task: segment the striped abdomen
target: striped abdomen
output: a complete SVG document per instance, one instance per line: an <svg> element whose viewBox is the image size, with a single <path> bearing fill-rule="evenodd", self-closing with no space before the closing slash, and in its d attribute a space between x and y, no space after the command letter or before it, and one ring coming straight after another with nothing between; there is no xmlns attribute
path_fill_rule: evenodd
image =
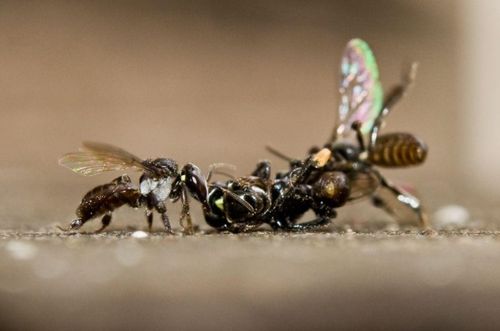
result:
<svg viewBox="0 0 500 331"><path fill-rule="evenodd" d="M427 155L427 146L423 142L412 135L407 133L392 133L378 136L375 145L369 154L369 161L376 165L386 167L403 167L422 164L425 160Z"/></svg>

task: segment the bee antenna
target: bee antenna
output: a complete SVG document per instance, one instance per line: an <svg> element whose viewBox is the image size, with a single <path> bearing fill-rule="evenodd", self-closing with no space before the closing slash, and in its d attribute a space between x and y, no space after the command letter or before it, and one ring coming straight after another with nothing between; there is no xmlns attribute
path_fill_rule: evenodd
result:
<svg viewBox="0 0 500 331"><path fill-rule="evenodd" d="M361 131L362 123L359 121L354 121L351 126L352 130L354 130L356 134L356 139L358 140L358 144L359 144L362 151L366 151L366 147L364 141L363 135Z"/></svg>
<svg viewBox="0 0 500 331"><path fill-rule="evenodd" d="M295 159L286 155L283 153L268 145L265 146L265 147L267 151L274 155L275 156L290 163L294 161L295 161Z"/></svg>
<svg viewBox="0 0 500 331"><path fill-rule="evenodd" d="M249 203L243 199L242 198L226 188L220 187L219 187L222 191L230 196L236 201L247 209L252 213L255 213L255 208Z"/></svg>
<svg viewBox="0 0 500 331"><path fill-rule="evenodd" d="M233 172L237 171L236 170L236 166L231 164L225 163L214 163L209 166L209 172L207 176L207 182L210 182L211 177L215 174L223 175L232 179L236 178L232 174L222 171L221 171L217 169L225 168Z"/></svg>

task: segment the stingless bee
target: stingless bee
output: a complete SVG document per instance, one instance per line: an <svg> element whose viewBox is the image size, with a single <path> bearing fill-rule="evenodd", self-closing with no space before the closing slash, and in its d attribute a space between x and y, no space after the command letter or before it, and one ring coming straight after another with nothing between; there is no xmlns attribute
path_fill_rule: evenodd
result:
<svg viewBox="0 0 500 331"><path fill-rule="evenodd" d="M92 142L84 142L82 149L78 152L68 153L59 159L59 164L82 176L94 176L105 172L131 170L142 171L138 187L133 184L129 176L123 175L106 184L95 187L84 196L76 211L77 218L71 222L68 228L62 230L76 230L82 227L87 221L102 216L102 225L97 232L101 232L110 224L114 210L124 205L128 205L133 208L144 207L149 230L151 230L153 219L153 209L160 214L166 232L172 233L171 225L168 217L166 204L168 200L175 202L181 199L182 207L180 221L186 232L191 233L193 229L189 208L188 193L206 207L208 189L206 180L198 167L190 163L186 164L179 173L177 164L174 160L167 158L148 159L144 160L120 148L108 144ZM186 225L182 224L185 219Z"/></svg>
<svg viewBox="0 0 500 331"><path fill-rule="evenodd" d="M381 208L397 219L402 220L401 214L409 210L420 226L426 230L430 229L427 218L418 199L401 188L389 182L374 166L398 168L419 165L425 161L428 150L426 144L410 133L397 133L379 134L385 119L393 107L405 94L414 81L416 74L417 64L413 63L400 84L396 86L384 97L377 64L374 55L366 42L360 39L352 39L347 45L342 57L340 72L340 93L341 101L337 113L337 121L330 139L325 145L333 154L325 166L312 172L304 182L313 183L326 174L332 172L342 172L347 176L350 187L349 202L365 197L371 197L375 206ZM268 146L270 152L289 161L292 169L297 161L287 157ZM312 147L309 154L316 153L320 148ZM355 134L356 144L350 141L351 135Z"/></svg>
<svg viewBox="0 0 500 331"><path fill-rule="evenodd" d="M335 208L339 207L345 203L349 194L347 176L341 172L330 172L319 178L316 182L305 184L304 180L309 179L311 172L320 171L331 157L331 151L325 148L301 161L297 161L293 169L278 179L272 180L270 163L266 161L259 162L256 169L248 176L233 178L225 182L213 183L209 184L209 191L207 202L210 207L204 209L206 223L220 231L241 232L256 228L264 224L269 224L274 230L295 231L302 231L314 229L328 224L331 218L336 216ZM298 219L309 209L313 210L318 218L304 223L297 223Z"/></svg>

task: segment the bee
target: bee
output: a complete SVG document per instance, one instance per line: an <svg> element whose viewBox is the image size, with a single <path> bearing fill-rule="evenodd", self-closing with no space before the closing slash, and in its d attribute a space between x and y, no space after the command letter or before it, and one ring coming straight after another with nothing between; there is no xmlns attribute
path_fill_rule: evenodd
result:
<svg viewBox="0 0 500 331"><path fill-rule="evenodd" d="M416 76L417 64L413 63L400 82L384 97L375 56L367 43L360 39L352 39L347 45L342 56L340 71L340 103L337 113L336 124L330 138L324 146L331 151L331 157L325 166L312 172L304 183L313 183L326 174L341 172L347 176L350 188L350 192L347 201L355 201L365 197L371 197L373 204L401 221L404 214L409 211L411 215L423 229L430 230L429 224L420 202L415 196L388 181L379 171L377 167L398 168L421 165L428 155L428 147L424 142L412 134L404 132L380 134L384 121L395 105L407 92L414 82ZM283 159L288 160L292 169L297 161L282 154L271 147L267 147L268 151ZM319 147L312 147L308 154L315 154Z"/></svg>
<svg viewBox="0 0 500 331"><path fill-rule="evenodd" d="M310 177L311 173L320 171L331 157L331 151L325 148L301 161L297 161L290 171L276 179L271 179L271 167L268 161L260 161L255 170L248 176L233 178L223 183L213 183L209 185L208 204L210 208L204 209L206 223L220 231L241 232L254 229L264 224L270 225L274 230L295 231L305 231L321 227L328 224L336 215L335 209L346 203L349 193L348 177L342 172L328 172L318 177L315 182L304 183ZM301 224L297 222L302 215L309 209L313 210L318 218Z"/></svg>
<svg viewBox="0 0 500 331"><path fill-rule="evenodd" d="M135 208L144 207L148 226L150 231L153 223L153 209L160 214L166 232L173 233L167 212L166 204L168 200L175 202L180 200L182 204L180 222L186 232L193 233L193 227L190 214L188 193L196 200L206 207L208 191L207 181L196 164L187 163L179 172L177 162L168 158L160 158L143 160L132 154L120 148L108 144L93 142L84 142L81 151L66 154L59 159L59 164L82 176L92 176L113 171L133 170L142 172L138 186L134 185L129 176L123 175L106 184L98 186L88 192L83 198L76 211L77 218L73 220L65 231L80 229L87 221L102 216L101 226L97 232L101 232L110 224L113 210L125 205Z"/></svg>

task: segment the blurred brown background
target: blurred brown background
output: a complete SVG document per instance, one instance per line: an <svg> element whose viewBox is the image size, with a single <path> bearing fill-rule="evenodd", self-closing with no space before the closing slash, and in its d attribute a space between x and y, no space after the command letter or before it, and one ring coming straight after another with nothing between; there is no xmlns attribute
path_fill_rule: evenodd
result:
<svg viewBox="0 0 500 331"><path fill-rule="evenodd" d="M132 329L213 330L319 329L494 330L499 326L500 232L478 232L478 224L495 227L500 220L498 177L500 155L497 151L499 113L497 107L500 48L500 2L486 0L472 1L368 0L348 1L0 1L0 188L0 329L81 329L124 330ZM398 82L403 65L417 59L421 64L416 86L390 117L386 130L411 131L423 138L431 148L428 162L420 168L383 172L398 182L414 182L431 214L444 205L455 203L467 207L473 216L465 231L444 231L432 238L413 232L373 231L367 224L386 216L372 208L361 211L357 205L340 209L339 226L330 232L299 234L273 234L266 231L241 235L207 234L166 236L160 230L144 239L133 239L127 225L144 230L143 212L120 209L110 231L100 235L59 233L52 225L69 223L84 192L118 174L82 178L56 165L59 155L77 149L83 139L113 143L143 157L163 156L198 164L206 171L211 162L235 163L239 174L247 174L260 158L272 159L275 171L287 165L264 152L267 143L290 155L301 157L312 144L322 144L330 134L338 104L337 85L340 56L347 41L356 36L368 41L376 54L385 88ZM364 217L367 227L342 227L341 220L354 224ZM197 203L192 204L197 224L203 224ZM178 209L175 205L169 214L177 227Z"/></svg>
<svg viewBox="0 0 500 331"><path fill-rule="evenodd" d="M376 54L385 88L398 82L403 65L415 60L421 63L416 86L390 117L386 130L411 131L424 138L430 147L430 157L423 168L385 172L394 180L415 183L431 211L448 202L468 203L473 196L474 205L492 205L499 193L497 187L487 188L497 173L492 156L496 136L486 138L495 107L477 95L487 88L493 92L496 87L477 78L476 58L482 53L470 48L468 42L478 44L477 31L469 27L481 21L481 2L470 11L470 5L455 1L383 1L142 1L74 1L0 2L0 95L2 156L0 162L0 179L3 185L1 222L9 227L28 224L43 224L70 218L83 192L95 185L111 179L115 174L90 179L81 178L58 166L56 161L61 154L77 149L82 140L104 141L121 146L143 157L168 156L182 163L192 161L206 170L211 162L227 162L237 165L239 174L247 174L259 158L270 158L277 170L287 165L266 153L263 147L270 144L290 155L301 157L312 144L322 144L330 134L338 101L337 86L340 55L346 42L355 36L368 41ZM496 80L488 66L482 70ZM480 116L485 123L474 122Z"/></svg>

